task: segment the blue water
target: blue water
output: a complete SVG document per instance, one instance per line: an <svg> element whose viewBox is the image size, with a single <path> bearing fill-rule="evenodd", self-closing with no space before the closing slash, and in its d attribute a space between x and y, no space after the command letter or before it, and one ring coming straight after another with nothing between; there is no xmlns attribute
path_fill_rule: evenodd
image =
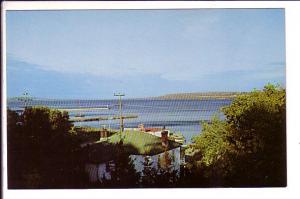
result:
<svg viewBox="0 0 300 199"><path fill-rule="evenodd" d="M137 126L142 123L146 127L162 127L164 126L174 132L179 132L183 134L187 143L191 143L191 138L201 132L201 125L200 121L209 121L213 115L218 115L221 119L225 116L220 112L220 108L231 104L232 100L228 99L187 100L170 100L128 99L122 100L123 108L123 115L137 115L139 118L131 119L125 119L124 124L124 128L132 128ZM27 106L47 106L53 108L84 108L91 107L108 106L109 110L95 110L76 112L69 112L70 117L74 117L78 113L82 114L86 117L100 116L105 117L117 116L119 113L118 100L34 100L27 102ZM96 127L119 128L119 120L108 120L104 121L80 122L73 124L79 126L89 126ZM17 109L24 106L24 102L16 101L8 101L8 107L12 109Z"/></svg>

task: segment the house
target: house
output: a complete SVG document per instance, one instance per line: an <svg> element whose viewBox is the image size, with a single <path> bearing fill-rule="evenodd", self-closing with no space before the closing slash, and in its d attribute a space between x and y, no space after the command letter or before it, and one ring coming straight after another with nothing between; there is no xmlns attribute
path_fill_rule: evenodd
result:
<svg viewBox="0 0 300 199"><path fill-rule="evenodd" d="M141 175L144 175L143 170L144 172L145 167L150 167L154 169L163 168L161 169L167 170L171 172L175 171L179 176L180 172L180 159L181 161L180 154L180 147L178 147L161 153L150 156L151 155L131 155L129 156L133 162L136 171L141 173Z"/></svg>
<svg viewBox="0 0 300 199"><path fill-rule="evenodd" d="M170 136L170 130L165 129L165 127L161 128L153 127L144 127L144 124L140 124L138 127L138 130L142 132L148 133L156 136L161 137L162 133L163 132L168 133L168 136Z"/></svg>
<svg viewBox="0 0 300 199"><path fill-rule="evenodd" d="M166 132L162 133L161 137L156 136L148 133L136 131L126 131L121 134L117 133L108 138L108 140L104 142L98 142L88 146L86 153L88 153L88 157L85 169L89 176L90 181L94 182L98 181L102 182L104 179L109 180L111 179L111 173L114 169L115 162L114 161L118 152L115 146L119 146L120 141L122 138L122 148L133 162L135 170L143 175L144 167L150 167L154 169L161 168L170 171L175 171L179 176L180 170L180 144L168 139L168 133Z"/></svg>
<svg viewBox="0 0 300 199"><path fill-rule="evenodd" d="M82 151L85 158L85 171L88 175L90 183L91 182L96 182L100 181L101 182L105 180L110 180L111 178L111 173L114 169L114 161L116 152L117 152L115 148L112 144L105 142L97 143L93 142L95 143L90 143L85 146Z"/></svg>

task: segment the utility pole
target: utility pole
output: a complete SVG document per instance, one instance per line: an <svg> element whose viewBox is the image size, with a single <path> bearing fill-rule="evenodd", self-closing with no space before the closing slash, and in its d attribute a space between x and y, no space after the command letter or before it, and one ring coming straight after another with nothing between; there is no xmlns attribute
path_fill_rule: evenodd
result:
<svg viewBox="0 0 300 199"><path fill-rule="evenodd" d="M121 93L120 93L116 93L113 95L119 97L119 105L120 119L120 132L122 133L124 129L123 115L122 112L122 98L120 98L126 95Z"/></svg>

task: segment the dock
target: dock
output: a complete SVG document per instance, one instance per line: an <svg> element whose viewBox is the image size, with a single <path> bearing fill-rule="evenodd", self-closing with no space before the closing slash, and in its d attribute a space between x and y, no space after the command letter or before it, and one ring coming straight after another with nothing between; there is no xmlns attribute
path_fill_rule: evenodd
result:
<svg viewBox="0 0 300 199"><path fill-rule="evenodd" d="M121 118L120 116L114 116L112 117L78 117L70 118L69 121L72 122L82 122L93 121L110 120L116 120ZM122 116L122 120L123 119L133 119L139 117L136 115L130 115L128 116Z"/></svg>
<svg viewBox="0 0 300 199"><path fill-rule="evenodd" d="M107 106L103 107L84 107L80 108L82 107L76 108L61 108L63 109L59 108L58 110L63 111L72 112L87 111L92 111L103 110L107 110L111 109Z"/></svg>

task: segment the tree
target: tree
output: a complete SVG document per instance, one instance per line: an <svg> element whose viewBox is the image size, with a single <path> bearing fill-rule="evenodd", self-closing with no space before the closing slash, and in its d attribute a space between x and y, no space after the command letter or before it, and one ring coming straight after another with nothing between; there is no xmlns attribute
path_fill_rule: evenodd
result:
<svg viewBox="0 0 300 199"><path fill-rule="evenodd" d="M111 173L111 179L108 183L109 187L123 188L128 187L126 188L133 187L138 187L139 183L140 175L140 173L136 171L133 162L129 156L129 154L125 152L124 148L121 143L116 145L115 160L114 158L115 167L113 171Z"/></svg>
<svg viewBox="0 0 300 199"><path fill-rule="evenodd" d="M24 131L25 129L27 135L30 136L37 138L46 138L55 134L57 134L61 135L66 134L70 130L72 125L69 121L69 117L67 112L62 112L58 110L53 110L46 107L28 107L28 109L27 107L22 115L24 128Z"/></svg>
<svg viewBox="0 0 300 199"><path fill-rule="evenodd" d="M69 133L69 131L72 125L68 120L68 114L57 110L53 110L45 107L26 107L24 112L19 117L14 111L8 111L8 156L9 176L8 183L10 188L41 188L70 187L75 186L76 176L81 176L78 167L80 167L80 158L77 151L78 148L76 138Z"/></svg>
<svg viewBox="0 0 300 199"><path fill-rule="evenodd" d="M227 141L227 137L230 130L226 122L221 120L217 117L213 117L210 124L204 122L202 125L202 133L198 136L194 136L193 140L195 144L195 148L199 150L200 155L194 157L194 165L197 168L201 168L202 173L198 173L198 177L207 178L208 183L216 186L220 185L224 185L224 179L233 169L230 160L229 156L234 152L231 146Z"/></svg>
<svg viewBox="0 0 300 199"><path fill-rule="evenodd" d="M247 95L240 95L232 104L232 105L223 109L227 119L227 122L231 129L230 133L227 137L227 139L238 153L239 167L237 168L235 177L242 174L246 180L242 182L246 185L279 186L283 186L286 185L286 96L285 89L269 84L261 91L254 91Z"/></svg>
<svg viewBox="0 0 300 199"><path fill-rule="evenodd" d="M285 90L281 88L270 85L266 85L262 91L256 91L238 96L231 105L222 109L226 117L225 121L214 119L211 124L204 124L202 134L194 138L196 146L201 152L202 158L196 162L199 162L198 168L202 168L208 178L215 179L220 179L215 182L215 185L230 186L286 186L286 131L285 127L286 109Z"/></svg>
<svg viewBox="0 0 300 199"><path fill-rule="evenodd" d="M20 147L22 143L22 136L20 124L20 118L18 114L14 111L12 111L8 109L7 112L7 164L9 180L8 181L8 187L12 187L13 188L21 186L19 180L22 173L18 166L23 159L22 158L23 150L22 152L23 147Z"/></svg>

